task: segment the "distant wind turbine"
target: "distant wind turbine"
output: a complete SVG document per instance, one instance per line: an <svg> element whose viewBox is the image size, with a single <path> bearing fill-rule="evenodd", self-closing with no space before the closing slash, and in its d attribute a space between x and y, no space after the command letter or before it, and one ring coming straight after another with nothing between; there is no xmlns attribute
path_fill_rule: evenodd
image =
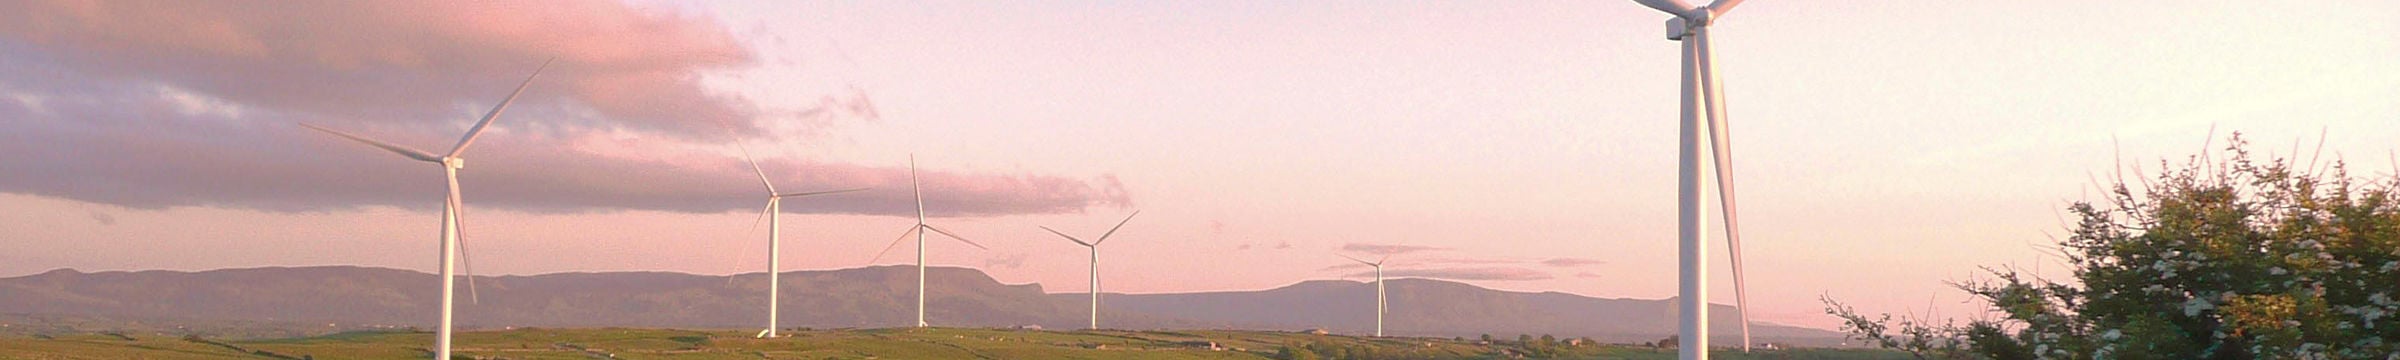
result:
<svg viewBox="0 0 2400 360"><path fill-rule="evenodd" d="M1374 272L1376 289L1375 298L1376 302L1375 309L1376 320L1375 337L1383 337L1384 315L1388 312L1388 306L1383 278L1381 274L1381 268L1388 259L1389 255L1374 262L1370 262L1345 255L1336 254L1339 256L1372 267Z"/></svg>
<svg viewBox="0 0 2400 360"><path fill-rule="evenodd" d="M988 250L988 248L957 235L925 223L925 213L921 189L918 185L914 158L910 155L910 175L912 183L912 193L916 198L918 222L888 246L875 257L877 261L913 233L917 236L916 246L917 252L916 263L919 271L917 285L916 312L916 327L929 326L925 319L926 249L924 242L925 231L929 230L981 249Z"/></svg>
<svg viewBox="0 0 2400 360"><path fill-rule="evenodd" d="M1090 250L1090 320L1089 329L1098 329L1097 322L1097 307L1099 300L1100 286L1098 282L1097 269L1098 254L1097 247L1132 218L1140 212L1136 210L1115 226L1095 240L1088 242L1041 225L1042 229L1086 247Z"/></svg>
<svg viewBox="0 0 2400 360"><path fill-rule="evenodd" d="M1642 5L1675 15L1667 23L1667 38L1682 42L1682 119L1680 140L1679 203L1680 278L1678 304L1681 317L1679 327L1680 359L1706 359L1708 345L1706 279L1705 215L1703 205L1701 156L1703 141L1712 142L1718 188L1726 221L1726 231L1737 297L1737 314L1740 318L1743 351L1748 351L1751 345L1748 328L1746 294L1733 184L1731 150L1720 84L1714 71L1709 25L1743 0L1716 0L1708 6L1693 6L1681 0L1634 0ZM1706 117L1708 140L1701 137L1702 116Z"/></svg>
<svg viewBox="0 0 2400 360"><path fill-rule="evenodd" d="M768 221L768 246L769 262L767 272L769 276L769 305L766 329L757 334L758 339L775 337L778 328L780 255L780 200L788 198L861 191L867 188L859 188L825 191L789 193L778 193L753 157L747 151L737 134L735 139L746 160L758 176L766 190L767 200L765 207L761 214ZM757 225L754 219L753 226Z"/></svg>
<svg viewBox="0 0 2400 360"><path fill-rule="evenodd" d="M442 250L440 257L440 275L442 286L440 298L440 316L435 345L435 359L449 359L451 350L455 268L461 267L466 254L460 229L464 211L458 183L457 173L464 165L463 153L474 141L551 62L545 61L505 99L493 108L466 133L447 154L437 155L305 123L299 125L385 150L415 160L438 164L443 168L447 191L441 227ZM474 292L472 266L465 266L469 284L471 301L480 301Z"/></svg>

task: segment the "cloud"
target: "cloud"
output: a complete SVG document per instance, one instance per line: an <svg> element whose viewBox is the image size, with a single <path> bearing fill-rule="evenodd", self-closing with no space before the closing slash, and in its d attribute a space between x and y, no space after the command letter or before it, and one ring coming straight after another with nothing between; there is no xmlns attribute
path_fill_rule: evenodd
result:
<svg viewBox="0 0 2400 360"><path fill-rule="evenodd" d="M1348 269L1361 269L1370 268L1370 266L1353 262L1347 262L1339 264L1327 266L1319 269L1319 271L1347 270Z"/></svg>
<svg viewBox="0 0 2400 360"><path fill-rule="evenodd" d="M102 211L96 210L89 211L89 217L96 222L104 226L112 226L117 223L117 219L112 215Z"/></svg>
<svg viewBox="0 0 2400 360"><path fill-rule="evenodd" d="M1380 255L1393 255L1429 251L1437 251L1450 250L1448 248L1424 246L1404 245L1370 244L1362 243L1349 243L1340 248L1344 251L1359 252Z"/></svg>
<svg viewBox="0 0 2400 360"><path fill-rule="evenodd" d="M1578 278L1600 278L1601 275L1591 272L1577 272L1574 276Z"/></svg>
<svg viewBox="0 0 2400 360"><path fill-rule="evenodd" d="M1512 259L1484 258L1466 257L1430 257L1426 258L1410 258L1402 261L1414 264L1438 264L1471 265L1516 264L1522 264L1529 263L1528 261Z"/></svg>
<svg viewBox="0 0 2400 360"><path fill-rule="evenodd" d="M698 81L704 74L751 66L753 55L714 20L639 9L615 2L499 3L339 2L296 4L198 1L153 3L22 1L0 3L0 120L0 150L18 160L0 175L0 193L22 193L147 209L195 205L303 212L385 205L431 210L442 193L438 168L295 126L304 121L430 152L443 152L478 117L545 58L556 56L554 63L471 149L460 179L469 206L543 212L650 210L681 212L754 211L763 201L747 167L723 147L724 123L751 135L796 126L805 132L838 118L872 117L874 109L861 91L827 97L820 108L779 118L738 95L713 94ZM1113 174L1082 178L1035 174L943 172L931 165L923 174L928 212L939 217L1072 212L1091 206L1129 206L1131 198ZM914 213L903 160L896 156L889 163L857 164L768 159L765 165L784 190L873 187L879 190L786 202L789 212L898 215Z"/></svg>
<svg viewBox="0 0 2400 360"><path fill-rule="evenodd" d="M493 102L546 58L556 58L556 64L521 101L528 103L570 102L600 113L609 122L588 126L617 126L691 134L714 134L714 123L733 122L749 128L758 109L738 96L712 94L700 85L702 72L752 64L755 56L716 21L606 1L519 3L434 2L342 2L292 3L217 1L120 2L28 0L0 4L0 37L14 40L70 65L73 71L105 80L135 80L161 83L247 105L295 111L330 119L369 119L443 123L463 99Z"/></svg>
<svg viewBox="0 0 2400 360"><path fill-rule="evenodd" d="M1541 264L1556 267L1579 267L1592 265L1605 264L1605 261L1581 258L1553 258L1547 260L1541 261Z"/></svg>
<svg viewBox="0 0 2400 360"><path fill-rule="evenodd" d="M1550 273L1519 267L1457 267L1455 268L1419 268L1387 269L1382 273L1386 278L1401 277L1410 277L1440 279L1478 281L1486 280L1515 281L1545 280L1555 278ZM1373 272L1354 273L1348 276L1373 276Z"/></svg>
<svg viewBox="0 0 2400 360"><path fill-rule="evenodd" d="M1029 254L1025 253L1015 253L985 259L985 268L990 269L1004 268L1009 269L1021 268L1025 261L1029 258Z"/></svg>
<svg viewBox="0 0 2400 360"><path fill-rule="evenodd" d="M1292 249L1293 245L1287 240L1285 241L1280 241L1275 247L1275 249L1280 250L1285 250Z"/></svg>

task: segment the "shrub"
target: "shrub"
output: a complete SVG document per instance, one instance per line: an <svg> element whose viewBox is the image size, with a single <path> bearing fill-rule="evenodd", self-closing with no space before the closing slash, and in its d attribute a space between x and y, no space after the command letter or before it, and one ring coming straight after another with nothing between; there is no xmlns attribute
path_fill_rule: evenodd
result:
<svg viewBox="0 0 2400 360"><path fill-rule="evenodd" d="M1827 297L1827 312L1845 319L1844 331L1882 347L1904 350L1923 358L2160 358L2205 359L2299 358L2386 359L2400 350L2400 285L2400 178L2378 182L2352 179L2340 160L2323 170L2278 159L2254 162L2238 132L2225 149L2230 158L2214 161L2197 155L2178 168L2161 161L2158 178L2132 185L2118 179L2104 203L2078 202L2067 209L2076 221L2058 248L2073 270L2072 283L2027 277L2010 268L1988 268L1989 280L1955 282L1953 286L1975 296L2000 315L1995 319L1935 324L1922 319L1869 318Z"/></svg>

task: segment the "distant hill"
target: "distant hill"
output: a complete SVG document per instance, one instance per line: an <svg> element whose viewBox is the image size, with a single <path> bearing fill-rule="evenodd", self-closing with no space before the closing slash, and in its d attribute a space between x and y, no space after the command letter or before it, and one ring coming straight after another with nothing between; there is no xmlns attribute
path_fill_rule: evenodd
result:
<svg viewBox="0 0 2400 360"><path fill-rule="evenodd" d="M67 269L0 280L0 315L0 321L38 328L72 320L80 327L176 324L222 324L229 321L325 326L324 331L298 330L302 334L366 327L431 326L438 306L437 275L406 270L337 266L233 269L195 272L159 271L82 273ZM479 277L481 303L468 303L462 280L457 321L461 327L599 327L749 328L760 326L767 285L763 273L717 276L656 272L610 272ZM1601 299L1569 294L1509 292L1438 280L1399 279L1387 281L1391 311L1387 318L1386 333L1415 336L1454 336L1542 334L1641 343L1673 333L1673 303L1663 300ZM1324 329L1353 334L1372 332L1371 283L1324 280L1258 291L1163 294L1105 294L1102 302L1103 326L1134 329L1236 328L1270 330ZM784 325L788 327L898 327L912 325L915 272L911 266L877 266L839 270L786 272L782 277ZM1038 284L1007 285L971 268L937 267L929 269L928 321L940 326L993 327L1036 325L1053 329L1079 329L1086 320L1084 293L1046 294ZM1809 345L1838 344L1841 335L1828 331L1768 324L1753 324L1756 340ZM1718 304L1711 325L1716 334L1734 334L1732 308Z"/></svg>
<svg viewBox="0 0 2400 360"><path fill-rule="evenodd" d="M1550 334L1634 343L1661 339L1675 332L1675 304L1669 300L1603 299L1556 292L1531 293L1494 290L1457 282L1410 278L1386 280L1390 313L1385 316L1386 334L1475 338L1482 334L1513 339L1516 334ZM1262 291L1161 294L1105 294L1102 300L1104 325L1147 329L1154 326L1111 319L1104 314L1124 312L1265 330L1326 329L1342 333L1360 334L1373 332L1372 283L1320 279ZM1754 340L1819 345L1840 343L1842 335L1829 331L1755 322L1752 327ZM1731 305L1712 305L1711 331L1721 343L1738 344L1738 323ZM1083 294L1052 294L1068 304L1081 305L1089 299Z"/></svg>

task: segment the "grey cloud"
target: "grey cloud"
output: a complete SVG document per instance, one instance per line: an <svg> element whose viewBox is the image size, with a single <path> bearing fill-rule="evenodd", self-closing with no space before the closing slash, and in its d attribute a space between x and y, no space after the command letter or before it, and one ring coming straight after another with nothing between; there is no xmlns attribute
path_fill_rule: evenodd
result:
<svg viewBox="0 0 2400 360"><path fill-rule="evenodd" d="M363 39L318 40L360 33L292 35L318 23L291 23L274 15L344 6L390 6L385 3L306 3L257 15L234 10L250 4L166 1L161 8L191 10L192 14L155 14L155 9L131 9L121 18L85 16L44 1L0 3L0 120L0 151L11 155L0 175L0 192L38 195L146 209L186 206L246 208L273 211L317 211L372 206L430 209L440 202L439 168L295 126L304 120L427 151L445 150L477 115L514 85L533 64L509 59L530 58L540 42L439 41L473 34L415 34L436 23L358 21L422 39L394 41L395 54L465 54L459 47L506 48L513 56L425 57L426 64L370 59L296 59L294 54L328 54ZM559 213L634 209L682 212L754 211L764 200L746 167L733 157L673 160L616 158L577 150L571 139L616 130L687 148L694 134L723 137L722 129L647 118L644 111L592 106L611 98L638 98L628 105L703 113L689 121L728 118L749 122L744 100L699 96L699 88L662 74L741 64L748 56L720 49L702 22L645 18L601 5L598 13L666 29L598 29L633 45L708 48L695 58L643 58L645 50L609 57L613 44L565 40L560 61L471 150L460 180L470 207ZM1090 206L1130 205L1131 199L1112 175L1086 179L1030 174L945 172L930 168L923 173L928 211L936 216L1075 212ZM788 213L913 214L903 157L881 165L769 160L766 165L786 190L876 186L874 191L788 201ZM237 29L189 44L127 43L117 35L185 36L131 23L146 20L167 24L224 20ZM843 111L873 111L860 94L826 103ZM452 3L402 9L429 17L456 16ZM526 24L546 24L542 14L502 13L489 16ZM604 93L617 87L669 91L679 94L622 95ZM242 39L282 39L300 36L259 49Z"/></svg>
<svg viewBox="0 0 2400 360"><path fill-rule="evenodd" d="M712 94L699 84L702 72L754 65L753 53L714 20L633 7L618 2L547 2L540 6L463 2L255 2L219 1L97 2L31 0L0 3L0 39L22 46L11 54L38 54L58 60L66 69L87 79L152 82L192 90L236 103L283 110L334 123L371 122L404 123L420 128L442 128L467 108L479 113L548 57L557 62L520 101L527 104L571 105L600 114L590 122L547 124L579 128L626 128L687 136L716 134L714 124L733 123L752 131L760 109L737 95Z"/></svg>
<svg viewBox="0 0 2400 360"><path fill-rule="evenodd" d="M1029 258L1029 254L1023 253L1016 253L985 259L985 268L1005 268L1010 269L1021 268L1025 261Z"/></svg>
<svg viewBox="0 0 2400 360"><path fill-rule="evenodd" d="M1605 264L1605 261L1581 258L1553 258L1540 262L1544 265L1556 267L1579 267L1592 265Z"/></svg>
<svg viewBox="0 0 2400 360"><path fill-rule="evenodd" d="M1382 274L1387 278L1408 277L1459 280L1484 280L1517 281L1544 280L1555 278L1550 273L1518 267L1458 267L1456 268L1419 268L1385 269ZM1350 274L1350 276L1374 276L1371 271Z"/></svg>
<svg viewBox="0 0 2400 360"><path fill-rule="evenodd" d="M1449 250L1448 248L1424 246L1357 243L1349 243L1340 248L1344 251L1360 252L1379 255L1393 255L1420 252Z"/></svg>

